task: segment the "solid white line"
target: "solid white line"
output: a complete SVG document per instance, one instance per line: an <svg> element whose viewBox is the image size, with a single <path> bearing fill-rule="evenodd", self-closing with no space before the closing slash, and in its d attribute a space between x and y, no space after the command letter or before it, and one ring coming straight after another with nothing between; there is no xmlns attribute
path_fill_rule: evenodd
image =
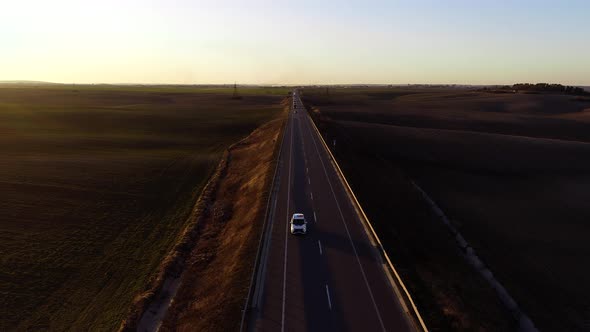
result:
<svg viewBox="0 0 590 332"><path fill-rule="evenodd" d="M323 253L322 248L320 240L318 240L318 244L320 253L321 256Z"/></svg>
<svg viewBox="0 0 590 332"><path fill-rule="evenodd" d="M346 223L338 201L336 198L335 192L328 175L327 170L316 143L315 139L312 139L317 152L329 185L334 199L336 203L338 209L343 223L354 253L362 275L369 293L371 299L379 321L383 331L386 331L379 311L376 303L370 286L363 268L355 246ZM313 138L314 137L309 126L309 121L308 123L308 129ZM309 118L307 119L310 121L312 120Z"/></svg>
<svg viewBox="0 0 590 332"><path fill-rule="evenodd" d="M289 227L286 225L284 248L285 246L284 257L283 285L282 310L281 331L284 332L285 330L285 314L286 292L286 285L287 263L288 237ZM291 121L291 134L290 132L291 139L289 153L289 162L288 179L287 206L287 213L286 220L288 226L289 220L289 212L290 198L291 172L292 158L293 136L293 126Z"/></svg>
<svg viewBox="0 0 590 332"><path fill-rule="evenodd" d="M331 311L332 307L330 295L329 288L327 284L325 285L326 289L326 293L328 302L328 305Z"/></svg>
<svg viewBox="0 0 590 332"><path fill-rule="evenodd" d="M359 220L365 230L365 232L372 244L375 244L374 240L376 240L389 267L393 273L393 276L392 276L386 268L384 271L395 293L397 294L399 302L406 313L411 315L408 309L408 305L405 299L401 297L398 285L399 284L406 295L413 310L423 331L428 332L428 329L425 324L422 317L405 285L384 249L368 218L345 177L338 163L325 142L314 123L310 121L317 134L318 140L327 152L329 156L328 158L332 161L334 166L337 170L338 177L347 188L351 196L356 206L357 214L361 220ZM367 224L363 223L362 219L366 220ZM396 283L393 280L394 275L396 279ZM372 237L368 234L372 233Z"/></svg>

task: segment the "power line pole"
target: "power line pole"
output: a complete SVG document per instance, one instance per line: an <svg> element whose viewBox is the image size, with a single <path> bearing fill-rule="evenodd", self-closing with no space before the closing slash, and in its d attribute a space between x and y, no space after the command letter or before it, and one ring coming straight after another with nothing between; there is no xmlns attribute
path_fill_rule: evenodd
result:
<svg viewBox="0 0 590 332"><path fill-rule="evenodd" d="M240 98L238 94L237 87L237 83L234 83L234 87L233 94L232 98L234 99L238 99Z"/></svg>

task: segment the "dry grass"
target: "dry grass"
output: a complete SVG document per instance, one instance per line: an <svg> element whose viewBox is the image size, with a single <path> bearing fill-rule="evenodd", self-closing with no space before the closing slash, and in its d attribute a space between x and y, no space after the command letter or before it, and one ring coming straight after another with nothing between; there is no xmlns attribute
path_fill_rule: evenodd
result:
<svg viewBox="0 0 590 332"><path fill-rule="evenodd" d="M239 326L241 312L248 289L252 268L263 221L269 187L275 160L275 153L281 129L287 113L257 129L246 139L229 149L228 162L224 174L220 177L217 189L211 198L211 205L200 222L200 229L195 246L189 256L182 278L182 284L162 326L162 330L197 331L227 331L236 330Z"/></svg>

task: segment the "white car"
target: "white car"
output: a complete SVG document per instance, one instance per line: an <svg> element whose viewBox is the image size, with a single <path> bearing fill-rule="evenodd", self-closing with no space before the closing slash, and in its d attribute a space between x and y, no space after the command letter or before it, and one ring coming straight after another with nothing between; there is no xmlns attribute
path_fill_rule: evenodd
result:
<svg viewBox="0 0 590 332"><path fill-rule="evenodd" d="M291 234L306 234L307 232L307 223L302 213L294 213L292 217L290 223L290 230Z"/></svg>

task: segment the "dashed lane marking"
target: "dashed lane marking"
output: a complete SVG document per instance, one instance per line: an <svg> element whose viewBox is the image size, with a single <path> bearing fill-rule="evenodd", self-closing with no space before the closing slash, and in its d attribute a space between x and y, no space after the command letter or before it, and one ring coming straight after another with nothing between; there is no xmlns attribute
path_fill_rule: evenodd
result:
<svg viewBox="0 0 590 332"><path fill-rule="evenodd" d="M382 329L382 331L386 331L380 312L378 308L371 288L368 282L367 277L364 270L362 265L355 245L353 241L338 200L336 196L334 188L331 182L325 165L317 143L315 138L310 128L308 122L308 130L312 138L316 151L318 155L328 183L334 199L347 235L355 256L361 273L363 277L366 286L375 310L378 319ZM308 121L312 121L309 118Z"/></svg>

